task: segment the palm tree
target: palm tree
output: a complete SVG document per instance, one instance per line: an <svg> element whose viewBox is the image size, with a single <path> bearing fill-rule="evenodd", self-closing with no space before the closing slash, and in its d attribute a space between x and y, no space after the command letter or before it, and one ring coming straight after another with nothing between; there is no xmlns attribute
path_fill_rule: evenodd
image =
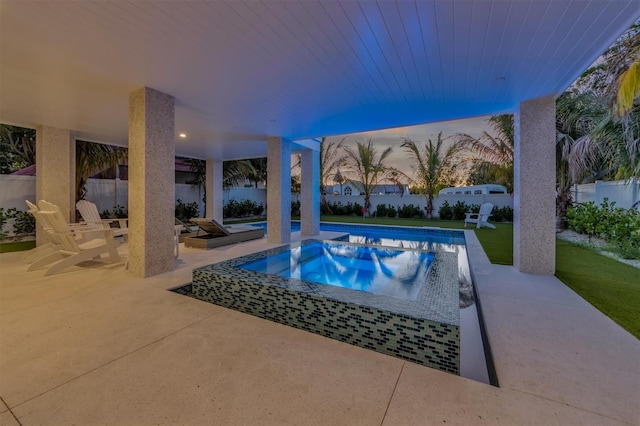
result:
<svg viewBox="0 0 640 426"><path fill-rule="evenodd" d="M615 98L614 111L618 117L624 117L633 109L634 101L640 97L640 52L636 53L637 58L624 73L623 72L617 80L617 93Z"/></svg>
<svg viewBox="0 0 640 426"><path fill-rule="evenodd" d="M343 149L343 143L348 138L344 137L338 141L329 141L324 136L320 142L320 211L324 213L333 214L327 202L325 184L331 181L332 177L335 180L340 172L339 167L344 164L346 158L345 154L341 152ZM343 180L339 187L342 189Z"/></svg>
<svg viewBox="0 0 640 426"><path fill-rule="evenodd" d="M514 139L513 115L509 114L491 116L489 122L495 136L483 131L479 138L475 138L467 134L457 134L453 136L456 140L461 150L465 150L471 154L471 171L470 178L474 184L493 183L504 185L509 193L513 192Z"/></svg>
<svg viewBox="0 0 640 426"><path fill-rule="evenodd" d="M346 181L339 168L338 168L333 178L333 182L339 184L340 186L340 195L343 195L343 185Z"/></svg>
<svg viewBox="0 0 640 426"><path fill-rule="evenodd" d="M571 97L581 100L576 114L581 115L584 107L591 124L589 134L584 137L580 143L575 144L570 155L576 158L578 162L582 162L582 166L599 163L606 164L611 177L625 179L640 175L640 105L636 102L640 91L640 21L637 21L601 56L594 66L589 68L574 84L571 90L575 93ZM578 96L589 92L588 103ZM593 108L598 110L598 117L590 116Z"/></svg>
<svg viewBox="0 0 640 426"><path fill-rule="evenodd" d="M344 137L339 142L333 141L327 141L327 137L323 137L320 144L320 183L321 205L321 211L324 213L332 214L331 209L326 199L326 195L325 184L330 181L333 175L334 182L340 172L339 168L345 161L346 157L341 151L343 148L343 143L348 138ZM342 186L343 181L340 185Z"/></svg>
<svg viewBox="0 0 640 426"><path fill-rule="evenodd" d="M370 215L370 197L373 190L379 179L386 172L387 168L384 164L384 161L393 150L389 147L382 152L378 158L376 149L373 146L371 138L366 145L359 142L356 143L356 149L349 148L345 148L348 163L356 175L358 180L350 180L354 185L358 187L363 194L364 198L364 209L366 214Z"/></svg>
<svg viewBox="0 0 640 426"><path fill-rule="evenodd" d="M409 139L405 139L401 146L404 147L411 156L414 170L417 174L416 183L423 188L427 202L426 211L426 215L427 219L432 218L433 210L433 198L436 191L445 178L445 172L454 160L458 152L458 147L454 144L445 151L443 151L442 131L438 134L435 144L430 138L421 148L413 141Z"/></svg>
<svg viewBox="0 0 640 426"><path fill-rule="evenodd" d="M401 179L404 178L408 178L405 174L396 168L390 167L386 175L386 179L398 188L401 198L404 194L404 184Z"/></svg>
<svg viewBox="0 0 640 426"><path fill-rule="evenodd" d="M266 183L268 178L267 173L267 157L262 158L255 158L247 160L251 167L245 169L245 175L246 179L253 183L256 189L259 183Z"/></svg>
<svg viewBox="0 0 640 426"><path fill-rule="evenodd" d="M126 160L128 155L128 149L126 148L94 143L78 140L76 144L76 202L83 199L87 193L86 183L89 177L110 167L116 167L122 162Z"/></svg>
<svg viewBox="0 0 640 426"><path fill-rule="evenodd" d="M223 188L228 189L234 186L237 186L244 183L248 180L250 180L249 177L257 175L250 160L231 160L223 162Z"/></svg>

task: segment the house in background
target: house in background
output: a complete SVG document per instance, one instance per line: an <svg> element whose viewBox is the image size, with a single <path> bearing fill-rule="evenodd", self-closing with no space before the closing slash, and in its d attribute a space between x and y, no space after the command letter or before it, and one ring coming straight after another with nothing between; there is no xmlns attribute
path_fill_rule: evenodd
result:
<svg viewBox="0 0 640 426"><path fill-rule="evenodd" d="M328 195L361 196L360 187L357 183L349 182L340 185L325 185L325 193ZM402 185L402 186L391 184L378 184L380 185L375 185L371 193L373 195L409 195L410 193L408 185Z"/></svg>

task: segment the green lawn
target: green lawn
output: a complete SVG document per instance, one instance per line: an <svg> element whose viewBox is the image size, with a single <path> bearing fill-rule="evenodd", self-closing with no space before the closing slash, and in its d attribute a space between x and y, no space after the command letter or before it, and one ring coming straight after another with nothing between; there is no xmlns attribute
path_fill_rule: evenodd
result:
<svg viewBox="0 0 640 426"><path fill-rule="evenodd" d="M4 253L29 250L35 247L35 241L23 241L19 242L9 242L0 244L0 253Z"/></svg>
<svg viewBox="0 0 640 426"><path fill-rule="evenodd" d="M635 336L640 338L640 270L599 254L590 249L575 245L565 241L557 240L556 248L556 276L569 287L598 309Z"/></svg>

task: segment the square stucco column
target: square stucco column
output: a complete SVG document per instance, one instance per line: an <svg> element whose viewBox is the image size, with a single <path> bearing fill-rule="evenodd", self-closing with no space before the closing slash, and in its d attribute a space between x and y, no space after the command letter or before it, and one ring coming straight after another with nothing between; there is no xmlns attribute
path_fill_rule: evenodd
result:
<svg viewBox="0 0 640 426"><path fill-rule="evenodd" d="M320 152L310 149L306 149L302 152L301 167L301 235L306 236L314 236L319 234L320 208Z"/></svg>
<svg viewBox="0 0 640 426"><path fill-rule="evenodd" d="M223 162L219 160L207 159L206 162L206 181L205 185L206 191L206 206L205 217L212 218L220 223L223 221Z"/></svg>
<svg viewBox="0 0 640 426"><path fill-rule="evenodd" d="M289 242L291 238L291 157L291 141L279 137L268 137L267 142L268 146L267 167L267 242L276 244Z"/></svg>
<svg viewBox="0 0 640 426"><path fill-rule="evenodd" d="M556 139L555 118L555 100L550 97L522 102L514 120L515 153L514 164L514 265L520 272L548 275L555 274L555 204L556 162L555 143Z"/></svg>
<svg viewBox="0 0 640 426"><path fill-rule="evenodd" d="M174 270L175 163L174 118L174 98L163 93L145 87L132 91L129 98L129 248L129 270L135 276L146 277Z"/></svg>
<svg viewBox="0 0 640 426"><path fill-rule="evenodd" d="M58 206L70 222L75 222L75 140L72 140L69 130L45 126L36 126L36 162L37 166L36 177L36 200L29 200L33 202L45 200ZM38 245L44 242L45 237L42 229L38 227L36 231L36 240Z"/></svg>

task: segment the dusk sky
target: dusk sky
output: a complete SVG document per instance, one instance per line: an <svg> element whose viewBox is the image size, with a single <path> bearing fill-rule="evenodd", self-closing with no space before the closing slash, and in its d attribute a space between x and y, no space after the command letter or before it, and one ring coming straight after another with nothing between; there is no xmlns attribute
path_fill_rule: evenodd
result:
<svg viewBox="0 0 640 426"><path fill-rule="evenodd" d="M411 162L408 158L406 151L399 146L407 138L411 139L418 143L425 142L429 139L436 140L438 133L442 131L442 139L457 133L466 133L477 138L485 131L492 133L487 121L491 116L483 116L474 118L397 128L338 136L327 138L331 141L339 141L346 136L349 136L342 145L352 147L358 141L366 143L371 137L379 154L389 146L393 147L393 151L387 158L386 165L394 167L411 176L412 175Z"/></svg>

